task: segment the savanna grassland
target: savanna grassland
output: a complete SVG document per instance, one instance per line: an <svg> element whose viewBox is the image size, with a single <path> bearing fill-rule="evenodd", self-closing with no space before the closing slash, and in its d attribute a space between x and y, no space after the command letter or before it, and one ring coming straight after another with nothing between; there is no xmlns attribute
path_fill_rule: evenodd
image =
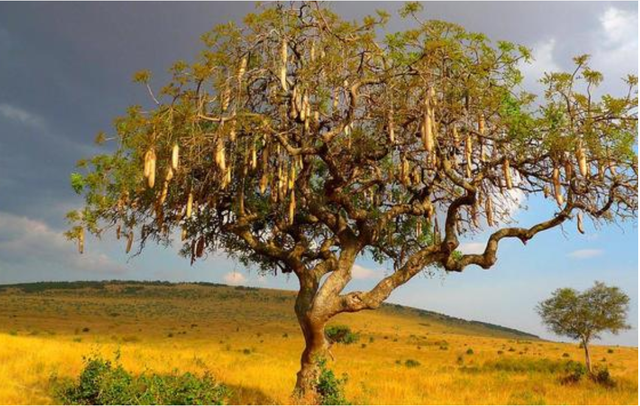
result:
<svg viewBox="0 0 640 406"><path fill-rule="evenodd" d="M133 372L170 372L174 370L199 374L209 371L233 391L231 403L290 403L303 343L293 310L294 294L286 291L220 286L207 284L117 283L49 283L0 287L0 404L36 404L56 402L51 390L51 377L77 377L83 366L83 356L98 355L111 358L118 352L123 366ZM573 384L562 383L561 365L569 360L582 361L583 351L576 345L543 341L520 332L489 325L468 322L414 309L387 305L378 310L354 315L341 314L333 324L346 324L359 334L359 340L352 344L334 344L331 351L335 359L330 366L339 376L347 372L346 396L353 403L374 404L638 404L638 348L594 346L592 351L595 364L607 366L616 384L612 389L585 379Z"/></svg>

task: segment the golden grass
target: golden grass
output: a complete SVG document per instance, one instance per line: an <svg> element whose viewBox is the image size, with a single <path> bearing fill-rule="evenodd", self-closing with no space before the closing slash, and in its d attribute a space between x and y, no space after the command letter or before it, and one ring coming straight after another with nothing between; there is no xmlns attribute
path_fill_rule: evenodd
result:
<svg viewBox="0 0 640 406"><path fill-rule="evenodd" d="M77 377L81 370L83 356L99 353L110 358L119 349L124 367L135 372L151 369L157 372L201 372L208 370L233 389L235 403L290 403L302 342L293 314L291 293L279 291L247 291L230 288L194 286L148 286L137 292L124 293L124 287L113 285L101 291L92 289L49 291L27 294L14 289L0 293L0 404L45 404L55 402L50 393L49 380L52 375ZM337 374L348 373L347 398L356 403L379 404L638 404L638 348L614 348L595 346L592 352L595 363L606 365L617 382L616 388L608 389L585 380L575 385L560 385L558 374L532 369L514 373L489 367L491 363L500 360L516 364L534 364L546 359L557 361L569 359L582 361L582 350L575 345L516 338L485 328L453 323L398 309L386 308L379 311L340 316L336 322L349 325L362 335L358 344L333 346L332 351L336 361L330 364ZM419 361L421 366L409 368L404 363L408 359ZM465 353L471 347L474 354Z"/></svg>

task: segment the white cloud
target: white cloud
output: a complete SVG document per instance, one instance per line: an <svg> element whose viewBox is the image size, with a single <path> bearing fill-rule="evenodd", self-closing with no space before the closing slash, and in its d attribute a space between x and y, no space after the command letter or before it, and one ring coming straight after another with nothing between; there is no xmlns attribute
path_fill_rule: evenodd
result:
<svg viewBox="0 0 640 406"><path fill-rule="evenodd" d="M223 280L228 284L233 285L238 285L244 283L246 283L247 279L244 275L236 271L233 271L228 273L223 276Z"/></svg>
<svg viewBox="0 0 640 406"><path fill-rule="evenodd" d="M630 40L637 39L637 23L638 25L637 15L632 13L626 13L614 7L609 7L600 18L602 29L605 34L608 41L615 44L626 43Z"/></svg>
<svg viewBox="0 0 640 406"><path fill-rule="evenodd" d="M562 70L556 62L554 58L554 53L556 46L556 41L554 37L545 41L538 42L532 46L532 61L529 63L522 62L519 67L524 77L523 86L525 90L538 94L543 90L542 86L538 81L543 78L545 73L561 71Z"/></svg>
<svg viewBox="0 0 640 406"><path fill-rule="evenodd" d="M354 264L352 268L352 275L354 279L371 279L381 275L380 271L369 268L356 264Z"/></svg>
<svg viewBox="0 0 640 406"><path fill-rule="evenodd" d="M581 250L577 250L570 253L566 256L573 258L578 259L588 259L600 256L604 253L604 251L600 249L583 249Z"/></svg>
<svg viewBox="0 0 640 406"><path fill-rule="evenodd" d="M0 103L0 114L1 116L10 120L15 121L27 126L34 128L40 129L44 128L44 120L37 115L15 106L5 103Z"/></svg>
<svg viewBox="0 0 640 406"><path fill-rule="evenodd" d="M462 243L458 248L458 250L464 254L479 254L483 253L486 245L485 243L474 242L471 242L467 243Z"/></svg>
<svg viewBox="0 0 640 406"><path fill-rule="evenodd" d="M618 93L625 90L619 80L629 74L637 74L638 48L638 19L637 14L623 11L614 7L609 7L600 18L600 27L593 32L595 48L586 51L592 55L590 66L594 69L602 72L606 76L602 91Z"/></svg>
<svg viewBox="0 0 640 406"><path fill-rule="evenodd" d="M81 255L77 253L75 244L67 240L62 233L51 228L44 222L26 217L0 212L0 261L5 269L13 271L24 270L31 272L39 272L45 280L48 270L61 270L75 272L109 274L120 274L128 270L125 266L112 260L105 254L89 246L89 240L85 247L85 253Z"/></svg>

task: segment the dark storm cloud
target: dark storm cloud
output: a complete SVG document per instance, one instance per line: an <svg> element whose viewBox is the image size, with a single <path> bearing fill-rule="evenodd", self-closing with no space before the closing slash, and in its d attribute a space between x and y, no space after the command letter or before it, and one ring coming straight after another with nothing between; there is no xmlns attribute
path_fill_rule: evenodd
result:
<svg viewBox="0 0 640 406"><path fill-rule="evenodd" d="M123 112L128 104L148 104L146 92L130 83L131 73L143 68L153 70L157 83L162 83L167 68L177 59L191 60L199 52L199 36L216 24L232 20L238 21L255 7L252 3L215 2L210 3L0 3L0 105L24 116L0 113L0 210L40 218L57 227L63 226L62 213L79 200L69 190L67 179L78 158L96 151L92 145L93 135L99 130L109 130L113 117ZM425 3L426 18L444 19L461 24L471 30L484 32L494 39L508 39L531 46L556 37L554 51L559 62L568 62L573 53L587 51L583 45L600 25L598 18L612 3L435 3ZM330 4L335 10L349 19L359 18L379 8L395 12L402 3L367 3L343 2ZM637 15L637 4L616 2L615 8ZM407 23L394 16L389 26L390 31L402 29Z"/></svg>

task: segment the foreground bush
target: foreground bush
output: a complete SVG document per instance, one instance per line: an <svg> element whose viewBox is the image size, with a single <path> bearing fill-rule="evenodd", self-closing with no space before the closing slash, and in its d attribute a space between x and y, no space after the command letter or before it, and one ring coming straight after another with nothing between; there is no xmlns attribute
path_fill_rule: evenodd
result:
<svg viewBox="0 0 640 406"><path fill-rule="evenodd" d="M358 342L360 338L359 334L355 333L351 330L349 326L343 325L334 325L330 326L327 326L325 330L325 334L329 340L334 343L352 344Z"/></svg>
<svg viewBox="0 0 640 406"><path fill-rule="evenodd" d="M328 368L326 364L326 359L321 358L317 360L319 371L319 376L316 385L316 391L318 395L319 404L324 405L349 405L350 403L346 398L344 394L344 386L347 381L347 376L343 375L342 379L336 377L333 371Z"/></svg>
<svg viewBox="0 0 640 406"><path fill-rule="evenodd" d="M208 373L201 377L189 373L161 375L153 373L146 373L136 376L125 370L120 364L105 360L100 357L90 357L85 359L85 366L77 382L72 380L54 381L54 389L57 400L62 404L99 405L114 405L129 404L133 405L180 404L188 405L205 404L223 404L230 394L226 386L216 382L214 378Z"/></svg>

